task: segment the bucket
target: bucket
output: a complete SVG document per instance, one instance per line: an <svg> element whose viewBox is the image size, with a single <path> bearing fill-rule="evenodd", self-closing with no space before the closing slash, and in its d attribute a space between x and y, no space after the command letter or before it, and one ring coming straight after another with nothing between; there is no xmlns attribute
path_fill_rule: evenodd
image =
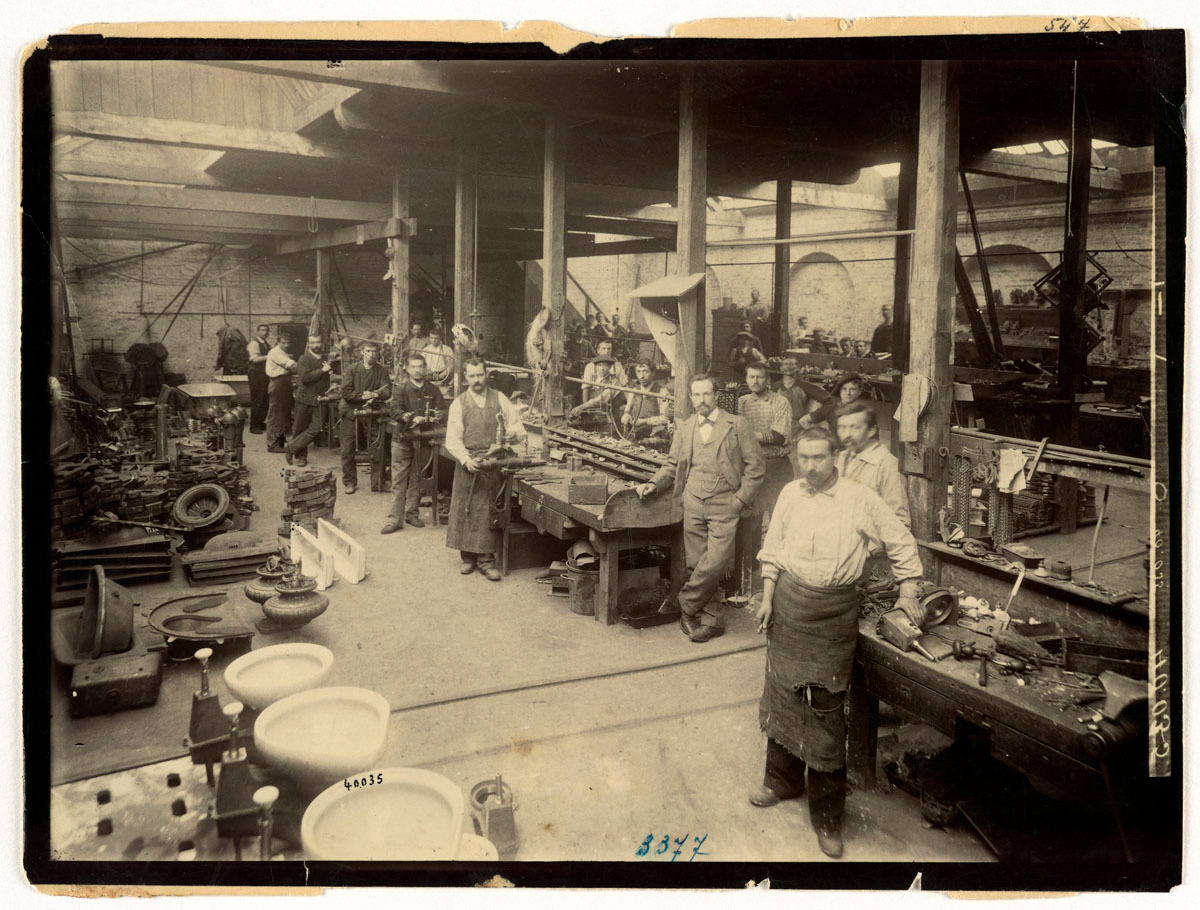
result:
<svg viewBox="0 0 1200 910"><path fill-rule="evenodd" d="M575 613L582 615L594 615L596 591L600 569L583 569L572 566L568 562L567 573L570 609Z"/></svg>

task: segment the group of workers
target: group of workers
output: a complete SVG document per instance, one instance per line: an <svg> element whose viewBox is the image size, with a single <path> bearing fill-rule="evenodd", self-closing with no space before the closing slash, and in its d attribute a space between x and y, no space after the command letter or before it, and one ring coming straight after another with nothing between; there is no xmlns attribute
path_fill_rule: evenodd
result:
<svg viewBox="0 0 1200 910"><path fill-rule="evenodd" d="M819 848L831 857L842 856L841 825L846 793L844 706L857 639L858 603L855 588L870 559L885 555L899 587L898 605L918 624L921 620L916 583L923 574L896 459L879 441L874 408L861 398L864 382L855 373L841 378L827 406L810 400L799 379L795 358L784 358L780 380L772 387L765 362L745 364L746 394L739 398L737 415L717 407L715 380L701 373L689 381L693 414L677 426L667 461L651 480L635 489L641 499L670 491L682 516L682 538L688 574L678 594L681 630L694 643L708 642L725 631L724 605L717 588L732 560L739 523L745 522L760 544L762 594L755 620L767 639L767 662L758 720L767 737L764 781L748 798L753 806L766 807L806 794ZM425 525L418 515L420 473L429 451L428 427L445 421L445 448L456 461L446 545L459 552L462 572L497 581L495 511L503 477L491 462L497 447L519 444L526 436L520 413L506 396L488 385L487 363L473 356L463 364L464 389L450 404L430 377L426 354L409 345L393 379L379 360L379 346L369 341L360 345L360 362L342 371L342 465L346 493L354 493L355 411L384 400L395 427L392 448L392 506L382 534ZM264 325L249 346L252 369L262 363L269 401L265 423L252 423L252 432L266 432L270 451L283 452L291 462L304 465L307 445L321 426L318 403L329 387L331 368L319 337L309 337L307 351L293 361L285 335L268 349ZM672 416L653 379L653 365L641 361L634 366L636 391L626 395L620 422L629 427L670 424ZM582 408L611 407L629 381L609 352L601 348L585 373ZM285 436L283 387L289 388L296 377L295 413L290 440ZM257 402L262 385L251 372Z"/></svg>
<svg viewBox="0 0 1200 910"><path fill-rule="evenodd" d="M752 806L767 807L808 793L810 816L821 850L831 857L842 856L841 823L845 799L845 702L858 634L858 603L855 588L871 558L885 553L899 587L898 605L918 624L922 618L916 595L922 568L909 525L907 498L896 460L879 441L874 408L860 399L862 378L845 376L838 389L839 406L823 419L810 410L793 361L785 361L781 380L772 390L764 363L746 365L747 395L740 397L736 416L717 408L715 380L703 374L691 378L690 399L694 413L677 428L666 464L636 491L643 499L669 490L682 517L682 534L688 575L677 596L682 630L692 642L707 642L725 631L724 605L716 590L733 557L739 522L759 535L766 517L767 531L758 554L764 588L755 620L768 641L765 682L759 710L760 726L768 737L764 784L749 795Z"/></svg>

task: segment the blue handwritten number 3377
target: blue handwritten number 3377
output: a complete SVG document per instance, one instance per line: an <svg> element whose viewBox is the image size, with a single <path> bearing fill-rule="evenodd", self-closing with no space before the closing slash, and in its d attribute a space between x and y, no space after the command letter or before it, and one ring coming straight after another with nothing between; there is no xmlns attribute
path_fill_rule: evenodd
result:
<svg viewBox="0 0 1200 910"><path fill-rule="evenodd" d="M673 840L676 849L672 852L670 861L674 862L680 855L681 849L687 842L690 835L686 834L681 838L673 838L665 833L654 851L654 855L659 856L667 853ZM653 834L648 834L635 853L638 857L644 857L649 855L656 839ZM700 850L707 838L707 833L703 837L697 836L692 838L695 842L692 853L686 862L691 862L698 856L705 856L709 854Z"/></svg>

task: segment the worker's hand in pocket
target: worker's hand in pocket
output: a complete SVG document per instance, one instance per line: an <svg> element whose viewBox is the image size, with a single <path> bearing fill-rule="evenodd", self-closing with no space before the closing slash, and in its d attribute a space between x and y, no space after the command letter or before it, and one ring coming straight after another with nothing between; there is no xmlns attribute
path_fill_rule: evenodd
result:
<svg viewBox="0 0 1200 910"><path fill-rule="evenodd" d="M639 485L635 488L635 490L640 499L644 499L648 496L654 494L656 491L655 483L647 482Z"/></svg>
<svg viewBox="0 0 1200 910"><path fill-rule="evenodd" d="M902 596L895 601L895 607L903 610L905 614L912 622L916 627L921 628L925 618L923 609L920 604L915 598Z"/></svg>
<svg viewBox="0 0 1200 910"><path fill-rule="evenodd" d="M766 632L770 627L773 621L773 605L771 602L764 600L754 616L757 623L757 629L760 634Z"/></svg>

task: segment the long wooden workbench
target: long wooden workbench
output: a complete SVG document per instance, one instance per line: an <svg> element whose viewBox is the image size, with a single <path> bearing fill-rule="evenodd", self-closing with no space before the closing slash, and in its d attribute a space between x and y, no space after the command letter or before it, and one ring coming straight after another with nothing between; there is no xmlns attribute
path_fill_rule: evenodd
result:
<svg viewBox="0 0 1200 910"><path fill-rule="evenodd" d="M569 484L572 477L588 473L557 466L546 466L518 472L513 479L513 492L518 499L521 519L562 540L588 538L601 557L595 618L611 625L619 619L619 556L621 551L651 545L670 547L671 557L672 594L676 593L684 574L684 556L678 533L679 516L671 515L673 497L663 494L641 501L634 490L635 484L598 471L590 472L596 478L608 477L608 498L603 504L570 503Z"/></svg>

